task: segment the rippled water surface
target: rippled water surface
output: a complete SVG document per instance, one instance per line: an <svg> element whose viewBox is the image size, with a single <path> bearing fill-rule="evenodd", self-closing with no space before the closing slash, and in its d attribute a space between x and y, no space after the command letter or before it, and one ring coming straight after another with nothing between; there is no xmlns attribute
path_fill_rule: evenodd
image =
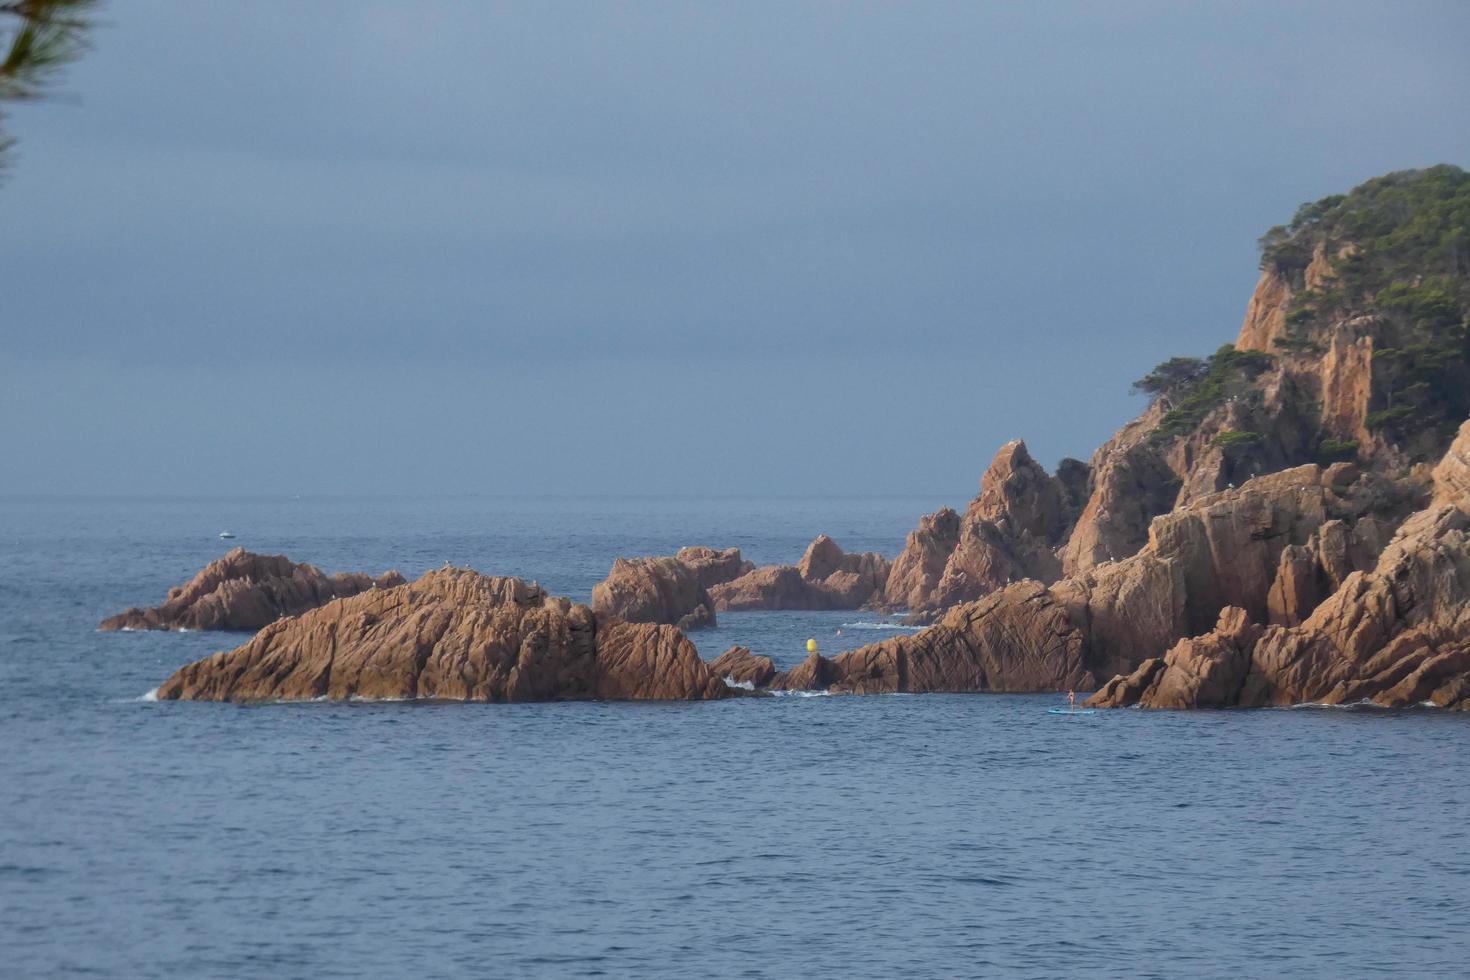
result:
<svg viewBox="0 0 1470 980"><path fill-rule="evenodd" d="M755 561L794 560L811 535L825 529L847 547L895 553L919 514L943 501L879 500L0 500L0 976L365 976L1463 976L1470 894L1470 718L1436 713L1314 709L1182 714L1124 711L1072 718L1048 715L1049 696L791 697L703 704L412 705L392 704L236 706L138 701L178 665L244 638L209 634L96 634L96 620L131 604L151 604L228 546L214 536L229 527L243 545L340 570L398 567L410 576L446 561L539 579L553 591L584 599L617 554L666 553L686 544L738 545ZM706 657L738 642L792 663L809 635L831 650L892 634L883 618L851 613L725 615L718 630L695 635Z"/></svg>

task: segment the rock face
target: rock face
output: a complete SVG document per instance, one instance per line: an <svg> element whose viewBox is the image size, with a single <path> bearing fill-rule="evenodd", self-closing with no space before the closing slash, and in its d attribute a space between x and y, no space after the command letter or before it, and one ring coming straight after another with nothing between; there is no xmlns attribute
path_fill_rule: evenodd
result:
<svg viewBox="0 0 1470 980"><path fill-rule="evenodd" d="M1247 610L1231 610L1209 634L1180 642L1161 660L1147 662L1128 676L1112 679L1089 703L1110 707L1180 708L1277 705L1310 702L1341 704L1367 701L1391 708L1428 702L1445 708L1470 709L1470 496L1465 479L1470 472L1470 426L1468 421L1434 472L1433 496L1427 508L1407 518L1370 568L1354 570L1342 577L1340 585L1298 622L1255 627Z"/></svg>
<svg viewBox="0 0 1470 980"><path fill-rule="evenodd" d="M725 678L736 684L747 684L757 687L766 687L778 673L771 658L763 656L754 656L748 648L736 646L730 649L710 663L710 672L718 677Z"/></svg>
<svg viewBox="0 0 1470 980"><path fill-rule="evenodd" d="M708 669L691 643L673 626L601 621L590 608L553 596L519 579L482 576L469 570L447 569L429 573L412 583L337 600L298 617L272 623L244 645L184 667L159 686L157 698L246 702L324 698L437 699L498 702L597 699L697 700L727 697L730 689Z"/></svg>
<svg viewBox="0 0 1470 980"><path fill-rule="evenodd" d="M926 608L932 601L951 555L959 543L960 517L953 509L945 508L935 513L924 516L915 530L909 533L902 551L893 563L880 603L883 608L901 610Z"/></svg>
<svg viewBox="0 0 1470 980"><path fill-rule="evenodd" d="M593 609L600 616L625 620L634 623L672 624L685 631L716 626L715 606L695 567L673 556L631 559L617 558L607 578L593 589Z"/></svg>
<svg viewBox="0 0 1470 980"><path fill-rule="evenodd" d="M1389 529L1423 499L1412 490L1349 466L1322 467L1310 465L1259 478L1237 489L1213 495L1152 522L1149 543L1137 555L1046 586L1036 581L1015 582L976 601L952 607L933 628L813 662L772 681L773 688L814 684L842 692L1021 691L1095 688L1101 678L1132 673L1143 661L1164 656L1179 640L1211 631L1227 607L1238 607L1250 623L1266 621L1284 568L1299 579L1330 581L1374 564Z"/></svg>
<svg viewBox="0 0 1470 980"><path fill-rule="evenodd" d="M799 564L762 566L709 590L720 611L856 609L883 592L889 576L890 566L887 559L876 553L847 554L827 535L821 535L809 545Z"/></svg>
<svg viewBox="0 0 1470 980"><path fill-rule="evenodd" d="M133 608L102 621L100 630L225 630L254 631L282 617L297 615L336 599L352 596L367 590L392 588L405 582L396 570L374 577L361 573L340 573L329 577L313 565L294 563L284 556L263 556L237 548L208 565L186 584L172 589L162 605L149 609Z"/></svg>
<svg viewBox="0 0 1470 980"><path fill-rule="evenodd" d="M928 607L944 607L978 598L1012 582L1030 578L1048 584L1061 576L1061 565L1054 551L1075 519L1067 487L1035 462L1020 439L1003 445L982 477L981 489L961 521L959 539Z"/></svg>
<svg viewBox="0 0 1470 980"><path fill-rule="evenodd" d="M593 588L593 609L598 615L638 623L673 624L684 631L716 626L716 605L707 590L754 570L754 564L743 560L737 547L720 551L706 547L686 547L672 557L617 558L607 578Z"/></svg>
<svg viewBox="0 0 1470 980"><path fill-rule="evenodd" d="M692 569L701 586L707 589L734 579L754 569L754 563L743 560L739 548L717 550L706 547L686 547L676 553L675 558Z"/></svg>
<svg viewBox="0 0 1470 980"><path fill-rule="evenodd" d="M981 597L1014 581L1033 579L1049 584L1062 573L1057 550L1076 519L1088 481L1088 467L1075 460L1064 460L1055 478L1034 461L1023 442L1016 439L1001 448L982 477L980 492L961 517L947 509L925 517L910 535L884 591L872 605L884 609L929 612Z"/></svg>
<svg viewBox="0 0 1470 980"><path fill-rule="evenodd" d="M1130 423L1094 454L1092 462L1092 489L1059 556L1065 575L1079 575L1098 565L1120 560L1135 554L1146 541L1151 519L1172 509L1177 498L1181 481L1157 451L1151 437L1165 411L1158 404Z"/></svg>

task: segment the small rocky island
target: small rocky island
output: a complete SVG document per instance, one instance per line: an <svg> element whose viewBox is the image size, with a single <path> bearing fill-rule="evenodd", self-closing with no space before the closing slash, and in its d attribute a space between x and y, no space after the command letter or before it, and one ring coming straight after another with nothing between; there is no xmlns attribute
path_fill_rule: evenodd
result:
<svg viewBox="0 0 1470 980"><path fill-rule="evenodd" d="M236 548L208 565L187 583L170 590L164 604L150 609L134 608L101 621L99 630L196 630L255 631L284 616L292 616L369 589L395 587L405 581L396 570L375 577L360 573L340 573L329 577L314 565L293 562L283 555L267 556Z"/></svg>
<svg viewBox="0 0 1470 980"><path fill-rule="evenodd" d="M183 667L155 691L160 700L222 700L242 702L316 699L442 699L501 702L583 699L718 699L732 695L732 689L710 671L684 633L671 626L600 621L589 607L553 596L517 578L483 576L470 570L449 568L430 572L412 583L369 591L269 625L243 646Z"/></svg>
<svg viewBox="0 0 1470 980"><path fill-rule="evenodd" d="M964 515L947 508L922 518L896 559L846 553L826 535L815 539L798 565L754 568L735 550L687 549L672 557L618 560L588 607L549 597L522 582L451 571L349 597L271 624L246 645L182 669L159 688L158 697L247 700L328 697L439 697L491 701L572 698L721 698L734 691L816 690L845 693L1097 690L1091 705L1172 708L1284 705L1308 701L1470 709L1470 234L1470 173L1444 166L1392 174L1307 206L1262 239L1261 274L1237 339L1206 358L1173 357L1135 384L1150 405L1086 461L1065 460L1050 474L1017 439L999 450ZM717 613L756 609L860 609L913 611L932 627L827 658L815 654L788 672L740 647L705 665L682 631L714 625Z"/></svg>

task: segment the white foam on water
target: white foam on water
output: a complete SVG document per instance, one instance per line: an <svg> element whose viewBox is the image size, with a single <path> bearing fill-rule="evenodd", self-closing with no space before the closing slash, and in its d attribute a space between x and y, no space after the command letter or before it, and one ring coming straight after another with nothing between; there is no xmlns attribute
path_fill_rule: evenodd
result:
<svg viewBox="0 0 1470 980"><path fill-rule="evenodd" d="M732 676L726 675L722 679L727 686L731 688L740 689L751 691L755 690L754 682L749 680L740 682L734 681Z"/></svg>
<svg viewBox="0 0 1470 980"><path fill-rule="evenodd" d="M772 691L771 694L776 697L796 697L800 698L817 697L828 697L832 696L832 692L828 691L810 691L791 690L787 691Z"/></svg>
<svg viewBox="0 0 1470 980"><path fill-rule="evenodd" d="M897 630L920 631L928 627L901 624L864 621L841 623L843 629L890 630Z"/></svg>
<svg viewBox="0 0 1470 980"><path fill-rule="evenodd" d="M156 687L137 698L136 700L142 702L158 702L158 688Z"/></svg>
<svg viewBox="0 0 1470 980"><path fill-rule="evenodd" d="M1368 709L1382 711L1391 709L1376 703L1367 698L1358 701L1335 704L1328 704L1320 702L1303 702L1289 705L1287 710L1306 709L1357 710Z"/></svg>

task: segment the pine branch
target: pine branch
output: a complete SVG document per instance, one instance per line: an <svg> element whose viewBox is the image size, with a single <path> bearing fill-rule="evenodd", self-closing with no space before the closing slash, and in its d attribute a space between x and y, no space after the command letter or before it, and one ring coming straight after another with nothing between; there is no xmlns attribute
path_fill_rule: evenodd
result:
<svg viewBox="0 0 1470 980"><path fill-rule="evenodd" d="M89 16L98 0L4 0L0 5L0 104L9 101L31 101L43 96L43 86L57 76L62 68L89 49L88 33L93 23ZM0 168L4 167L8 153L16 140L0 128ZM4 112L0 110L0 124L5 119Z"/></svg>

